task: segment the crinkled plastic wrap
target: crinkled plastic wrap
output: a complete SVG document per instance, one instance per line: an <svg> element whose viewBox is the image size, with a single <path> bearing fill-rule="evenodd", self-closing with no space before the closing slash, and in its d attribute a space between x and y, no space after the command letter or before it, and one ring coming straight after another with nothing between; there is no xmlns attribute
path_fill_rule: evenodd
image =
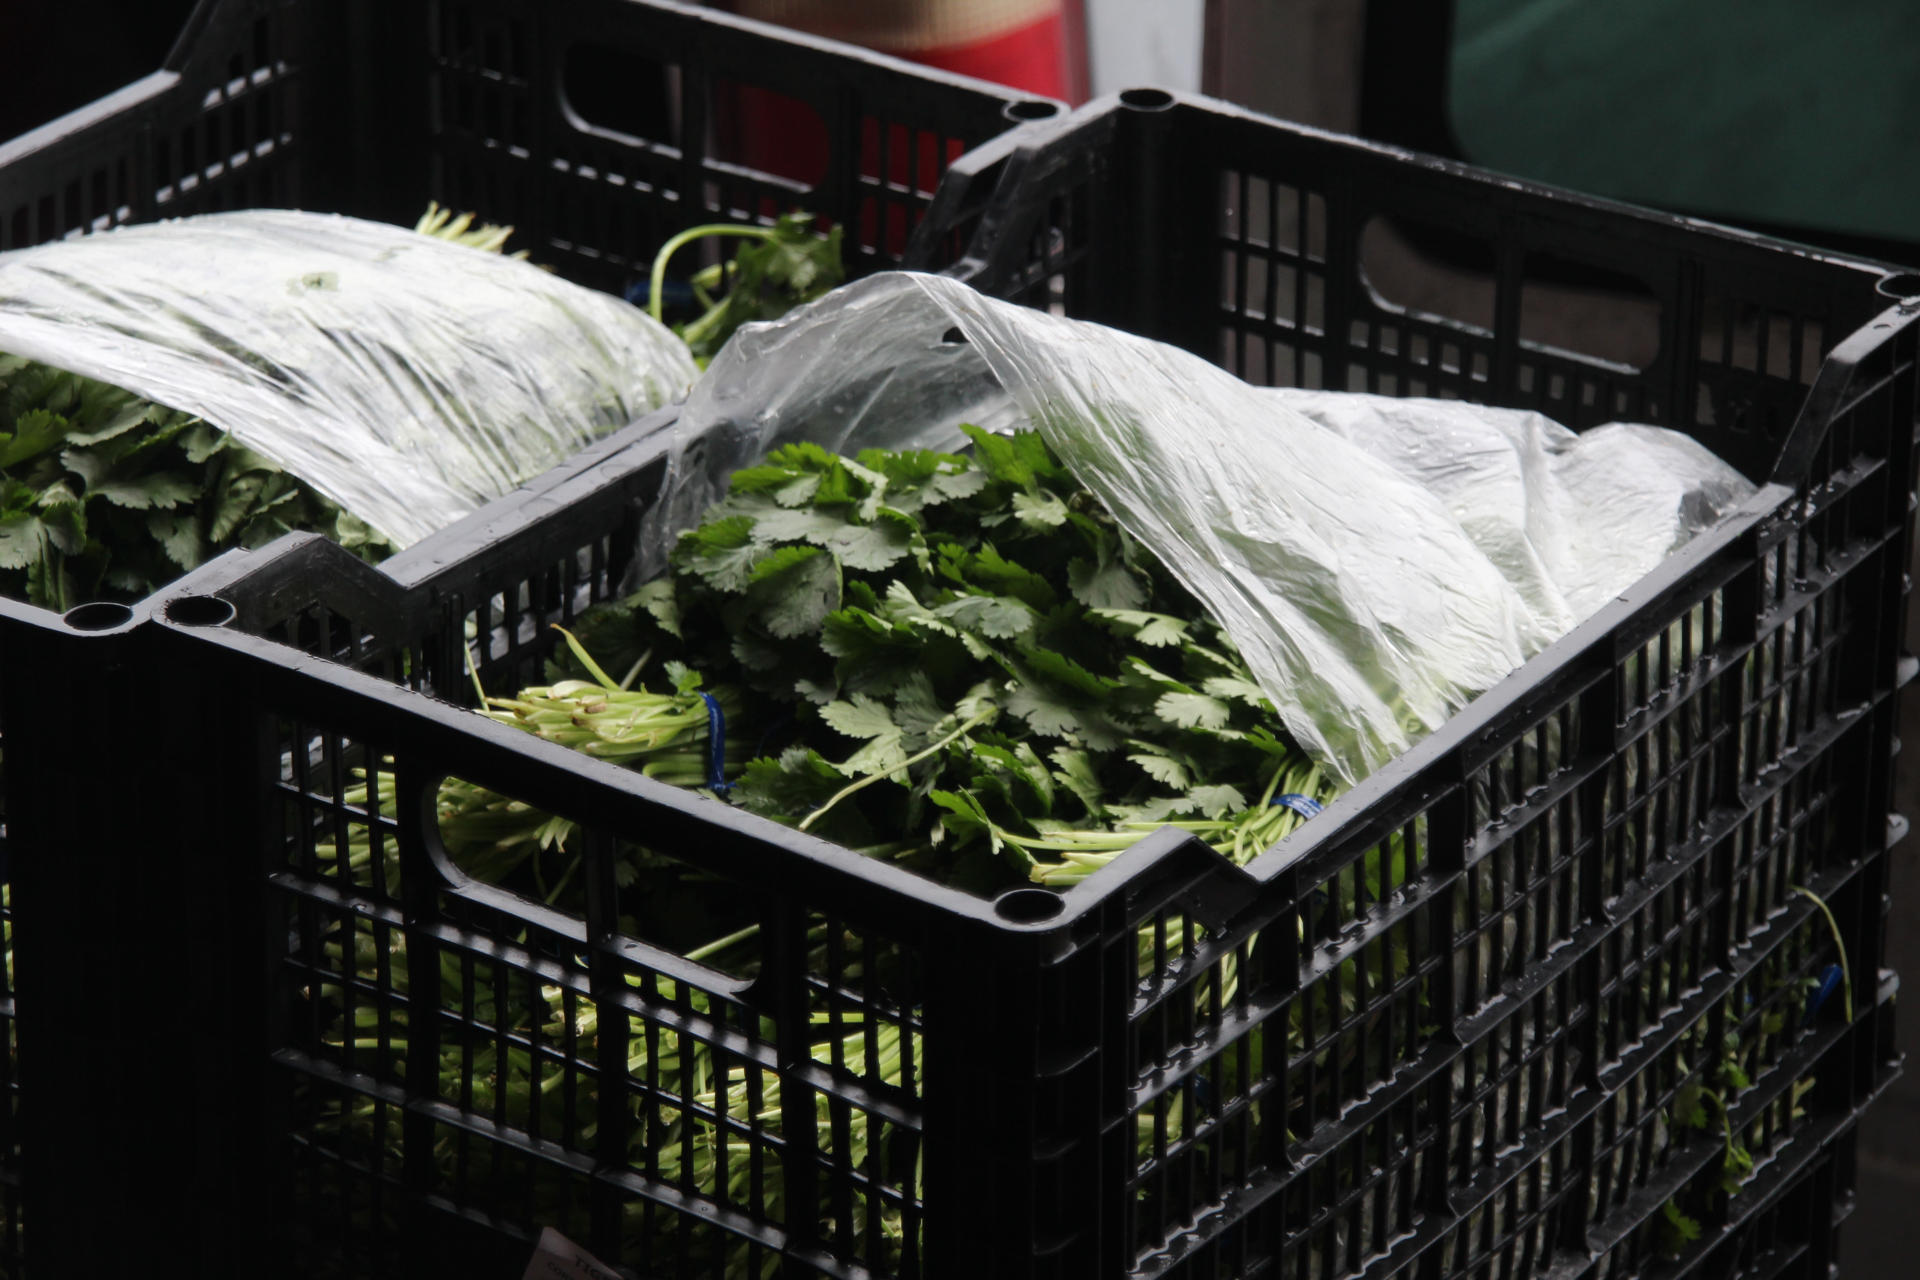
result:
<svg viewBox="0 0 1920 1280"><path fill-rule="evenodd" d="M0 349L125 388L144 398L201 416L313 486L402 546L416 541L565 459L586 442L680 396L697 374L684 343L648 316L618 299L573 285L528 263L435 239L409 229L332 215L255 211L183 218L0 254Z"/></svg>
<svg viewBox="0 0 1920 1280"><path fill-rule="evenodd" d="M681 458L656 533L692 526L732 472L781 442L807 439L832 449L960 446L962 421L1000 430L1030 423L1127 528L1177 575L1230 633L1295 739L1348 782L1374 770L1626 587L1753 490L1748 481L1688 438L1656 427L1610 425L1579 436L1535 414L1446 402L1256 388L1180 349L985 298L951 279L897 273L869 278L775 324L741 330L688 399L678 431L699 449Z"/></svg>

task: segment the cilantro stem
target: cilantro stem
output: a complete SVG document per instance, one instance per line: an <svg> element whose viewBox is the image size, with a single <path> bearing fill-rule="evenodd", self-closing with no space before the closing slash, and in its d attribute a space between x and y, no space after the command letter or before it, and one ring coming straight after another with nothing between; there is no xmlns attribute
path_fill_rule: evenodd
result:
<svg viewBox="0 0 1920 1280"><path fill-rule="evenodd" d="M463 646L463 655L466 660L467 671L472 682L477 701L475 705L483 709L487 706L489 700L478 673L471 646Z"/></svg>
<svg viewBox="0 0 1920 1280"><path fill-rule="evenodd" d="M622 688L617 682L602 669L572 632L556 623L551 626L563 636L570 650L583 666L599 683L602 688L610 690Z"/></svg>
<svg viewBox="0 0 1920 1280"><path fill-rule="evenodd" d="M684 958L691 961L701 962L729 947L757 936L762 926L756 923L745 927L733 933L714 940L684 953Z"/></svg>
<svg viewBox="0 0 1920 1280"><path fill-rule="evenodd" d="M1842 974L1845 1021L1850 1025L1854 1017L1851 979L1846 946L1836 920L1824 899L1810 889L1794 884L1791 890L1808 898L1816 905L1828 924L1835 942Z"/></svg>
<svg viewBox="0 0 1920 1280"><path fill-rule="evenodd" d="M664 243L653 261L650 282L649 314L656 320L663 323L663 293L667 266L673 254L686 245L703 238L729 236L762 239L771 239L775 233L770 228L722 224L706 224L688 229L672 237Z"/></svg>
<svg viewBox="0 0 1920 1280"><path fill-rule="evenodd" d="M962 723L950 734L903 761L892 769L872 774L857 780L832 796L822 805L799 822L798 829L804 831L841 801L891 774L902 771L936 754L973 729L993 719L998 708L990 706Z"/></svg>

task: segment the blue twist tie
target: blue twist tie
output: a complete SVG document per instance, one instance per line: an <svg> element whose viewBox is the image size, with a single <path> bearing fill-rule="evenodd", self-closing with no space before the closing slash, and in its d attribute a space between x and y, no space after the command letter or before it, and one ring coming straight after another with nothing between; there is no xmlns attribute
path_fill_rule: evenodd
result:
<svg viewBox="0 0 1920 1280"><path fill-rule="evenodd" d="M662 308L677 308L693 304L697 300L690 284L686 281L669 279L662 284ZM624 298L629 304L644 309L649 306L651 299L651 275L632 281L624 291Z"/></svg>
<svg viewBox="0 0 1920 1280"><path fill-rule="evenodd" d="M715 698L709 693L703 691L699 694L705 701L708 711L709 753L707 787L718 794L724 794L732 789L733 784L726 780L724 772L725 750L725 721L724 712Z"/></svg>
<svg viewBox="0 0 1920 1280"><path fill-rule="evenodd" d="M1843 979L1843 973L1839 964L1831 964L1822 972L1819 985L1808 993L1803 1025L1811 1026L1819 1010L1840 986Z"/></svg>
<svg viewBox="0 0 1920 1280"><path fill-rule="evenodd" d="M1310 797L1296 793L1288 793L1271 798L1269 802L1270 806L1279 806L1287 808L1306 818L1315 817L1323 811L1324 806Z"/></svg>

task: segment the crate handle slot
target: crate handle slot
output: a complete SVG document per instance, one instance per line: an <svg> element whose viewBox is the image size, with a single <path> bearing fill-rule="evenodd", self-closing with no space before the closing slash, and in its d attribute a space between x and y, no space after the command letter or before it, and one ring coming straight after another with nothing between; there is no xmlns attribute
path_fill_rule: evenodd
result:
<svg viewBox="0 0 1920 1280"><path fill-rule="evenodd" d="M1901 272L1888 275L1878 282L1875 290L1883 296L1903 302L1911 302L1920 299L1920 273L1908 272Z"/></svg>
<svg viewBox="0 0 1920 1280"><path fill-rule="evenodd" d="M93 633L108 631L130 624L135 618L134 611L127 605L109 602L94 602L79 606L66 612L62 617L67 626L78 631Z"/></svg>
<svg viewBox="0 0 1920 1280"><path fill-rule="evenodd" d="M1009 922L1020 924L1036 924L1051 920L1062 912L1065 904L1061 894L1044 889L1034 888L1015 888L1002 893L994 899L993 908L996 915Z"/></svg>
<svg viewBox="0 0 1920 1280"><path fill-rule="evenodd" d="M226 625L237 617L238 610L231 602L212 595L187 595L168 600L163 610L167 620L176 624L191 627L213 627Z"/></svg>
<svg viewBox="0 0 1920 1280"><path fill-rule="evenodd" d="M1045 99L1026 99L1009 102L1003 109L1003 115L1010 121L1024 122L1051 119L1061 114L1064 109L1060 103Z"/></svg>
<svg viewBox="0 0 1920 1280"><path fill-rule="evenodd" d="M1537 352L1551 352L1621 373L1641 373L1655 363L1661 351L1667 311L1654 291L1638 276L1613 266L1562 255L1532 252L1503 262L1486 236L1385 210L1366 220L1359 237L1359 276L1372 312L1441 324L1485 340L1511 325L1521 347ZM1462 351L1417 332L1378 338L1356 323L1350 339L1406 363L1409 375L1488 382L1485 352ZM1546 372L1533 370L1522 376L1519 391L1552 399L1578 396L1573 387L1553 387ZM1501 389L1490 387L1470 398L1497 396ZM1553 417L1579 417L1569 405Z"/></svg>
<svg viewBox="0 0 1920 1280"><path fill-rule="evenodd" d="M1139 111L1162 111L1170 109L1174 104L1175 100L1172 94L1165 90L1156 88L1131 88L1120 92L1119 99L1123 106Z"/></svg>
<svg viewBox="0 0 1920 1280"><path fill-rule="evenodd" d="M679 69L632 51L591 42L571 44L561 57L558 90L561 111L576 129L634 147L652 145L679 146L682 126L678 101Z"/></svg>

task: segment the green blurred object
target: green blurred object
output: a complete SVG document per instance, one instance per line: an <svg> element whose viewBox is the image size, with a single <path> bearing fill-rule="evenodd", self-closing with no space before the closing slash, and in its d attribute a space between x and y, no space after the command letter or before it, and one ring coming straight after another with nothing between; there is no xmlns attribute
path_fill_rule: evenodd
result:
<svg viewBox="0 0 1920 1280"><path fill-rule="evenodd" d="M1920 243L1920 9L1908 0L1636 0L1455 0L1445 107L1462 155L1478 164L1571 188L1742 224Z"/></svg>

